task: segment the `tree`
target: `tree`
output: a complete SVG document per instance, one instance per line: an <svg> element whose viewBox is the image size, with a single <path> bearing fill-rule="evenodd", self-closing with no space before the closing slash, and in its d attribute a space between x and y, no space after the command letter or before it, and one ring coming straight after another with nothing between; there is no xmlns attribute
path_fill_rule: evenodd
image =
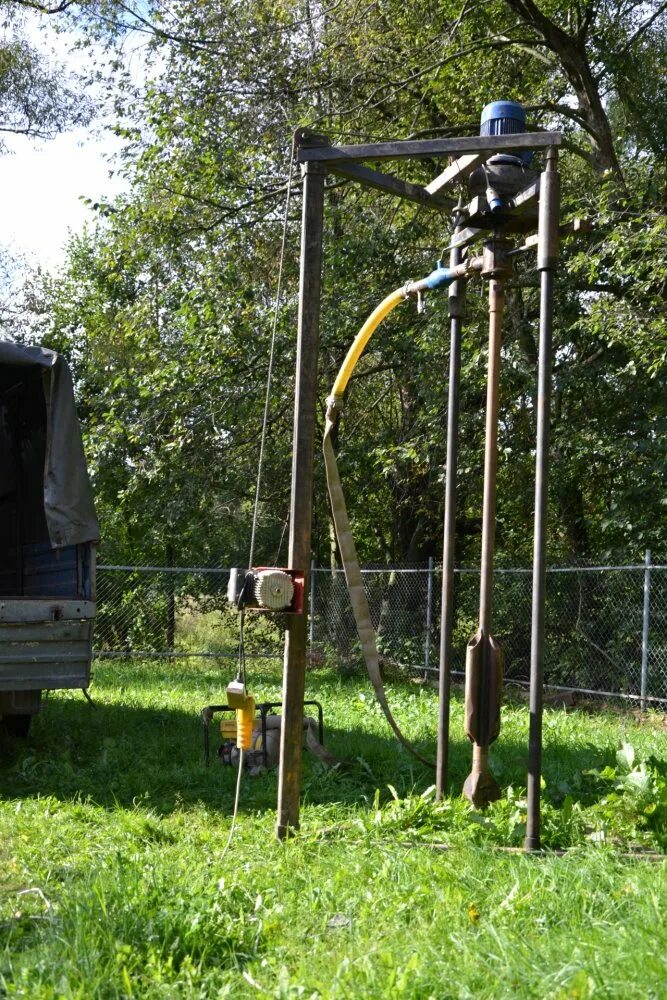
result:
<svg viewBox="0 0 667 1000"><path fill-rule="evenodd" d="M90 122L92 103L82 91L82 79L44 54L29 37L25 11L36 6L28 3L11 2L5 5L3 31L0 41L0 154L6 150L1 134L17 134L34 138L49 139L69 128ZM34 29L35 23L31 20L30 24Z"/></svg>
<svg viewBox="0 0 667 1000"><path fill-rule="evenodd" d="M201 543L201 523L225 562L242 553L248 529L290 138L296 125L312 125L337 140L382 135L420 136L476 129L478 111L493 96L523 99L538 125L563 128L570 153L563 158L565 212L592 217L596 230L589 243L565 245L559 294L553 419L554 463L551 492L554 555L583 557L664 545L662 440L666 415L659 387L665 370L664 162L658 153L667 113L650 105L643 67L664 61L662 5L542 5L526 0L501 0L481 6L447 2L324 5L178 2L164 12L123 6L77 5L97 32L105 29L99 13L113 14L112 37L128 23L148 33L155 52L154 74L143 90L126 80L114 96L131 194L115 204L101 205L97 230L71 248L68 272L45 289L52 322L49 334L71 352L86 405L97 479L119 545L157 545L169 524L193 554ZM429 318L403 308L372 350L350 393L341 456L364 559L421 559L439 547L444 453L446 345L444 305L435 302ZM448 237L442 220L331 178L328 185L322 337L322 399L353 333L383 291L430 267ZM537 296L529 264L517 267L504 352L498 539L503 557L530 558ZM462 561L476 559L480 512L485 305L471 293L463 378L459 535ZM297 226L292 224L288 246L287 293L281 312L262 543L273 560L287 508ZM314 544L321 560L329 545L328 515L319 471ZM429 160L409 167L413 179L430 180L443 165ZM136 526L124 542L122 524Z"/></svg>

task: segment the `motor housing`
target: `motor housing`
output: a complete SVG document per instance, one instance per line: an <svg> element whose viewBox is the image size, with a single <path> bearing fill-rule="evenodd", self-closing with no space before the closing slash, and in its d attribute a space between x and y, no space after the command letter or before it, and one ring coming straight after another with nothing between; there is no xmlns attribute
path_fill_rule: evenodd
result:
<svg viewBox="0 0 667 1000"><path fill-rule="evenodd" d="M497 136L519 134L526 131L526 114L522 105L514 101L502 100L491 102L484 107L481 114L480 129L480 136ZM517 161L527 166L531 161L534 154L530 149L514 156L507 154L499 154L490 161L503 162Z"/></svg>

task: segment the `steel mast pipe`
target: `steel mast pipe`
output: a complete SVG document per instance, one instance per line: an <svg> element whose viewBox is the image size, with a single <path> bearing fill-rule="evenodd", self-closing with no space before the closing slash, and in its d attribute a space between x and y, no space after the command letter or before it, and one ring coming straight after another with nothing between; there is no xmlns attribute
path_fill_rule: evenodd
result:
<svg viewBox="0 0 667 1000"><path fill-rule="evenodd" d="M558 154L554 146L547 151L546 169L541 174L539 207L537 268L540 272L540 312L536 447L533 579L531 642L529 752L527 788L527 826L524 846L526 851L540 850L540 811L542 744L545 592L546 588L546 540L548 485L552 350L554 274L558 261L560 181L557 170Z"/></svg>
<svg viewBox="0 0 667 1000"><path fill-rule="evenodd" d="M466 285L462 280L455 280L449 288L450 348L448 400L447 435L443 539L440 646L439 679L439 713L436 770L436 799L440 800L446 792L448 780L452 642L453 627L456 490L458 447L462 320L464 314ZM462 262L463 250L453 247L450 252L450 269L455 270ZM461 231L457 220L454 235Z"/></svg>

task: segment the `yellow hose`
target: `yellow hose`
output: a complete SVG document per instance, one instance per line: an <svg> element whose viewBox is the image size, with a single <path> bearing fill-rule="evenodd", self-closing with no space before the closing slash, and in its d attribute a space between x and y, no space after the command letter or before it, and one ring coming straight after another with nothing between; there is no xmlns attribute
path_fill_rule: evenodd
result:
<svg viewBox="0 0 667 1000"><path fill-rule="evenodd" d="M323 446L327 483L331 505L331 510L342 563L365 664L378 701L392 730L404 746L423 763L434 767L433 762L424 757L404 736L394 718L388 703L382 680L377 642L340 479L332 437L337 422L339 411L338 404L344 393L353 371L374 331L382 321L406 296L404 288L400 288L388 295L366 320L353 342L335 381L331 395L328 400Z"/></svg>
<svg viewBox="0 0 667 1000"><path fill-rule="evenodd" d="M343 395L352 374L367 344L377 327L396 306L406 298L403 286L393 292L384 299L368 317L355 338L349 350L333 385L332 396L337 398Z"/></svg>

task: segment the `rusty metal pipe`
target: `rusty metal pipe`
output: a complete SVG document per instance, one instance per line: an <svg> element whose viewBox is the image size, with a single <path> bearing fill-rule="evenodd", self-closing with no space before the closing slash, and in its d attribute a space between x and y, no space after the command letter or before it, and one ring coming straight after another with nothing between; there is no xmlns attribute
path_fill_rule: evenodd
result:
<svg viewBox="0 0 667 1000"><path fill-rule="evenodd" d="M426 277L417 281L408 281L404 287L405 296L419 295L425 292L450 284L454 281L467 278L475 271L481 271L483 267L483 257L459 259L456 264L446 268L439 262L437 268Z"/></svg>
<svg viewBox="0 0 667 1000"><path fill-rule="evenodd" d="M479 628L485 636L490 634L492 615L493 562L495 541L496 511L497 444L499 404L500 355L502 340L502 329L505 299L503 280L492 277L489 282L489 347L487 385L484 473L480 584Z"/></svg>
<svg viewBox="0 0 667 1000"><path fill-rule="evenodd" d="M489 278L489 347L487 383L480 588L479 629L468 645L466 653L466 682L465 703L466 731L473 744L473 767L464 785L463 794L477 807L483 807L500 796L500 790L488 767L488 747L498 735L500 727L500 707L502 687L502 650L491 635L492 615L493 565L495 541L500 362L505 297L504 292L504 279L512 269L507 256L508 246L503 240L495 239L485 244L483 274Z"/></svg>

